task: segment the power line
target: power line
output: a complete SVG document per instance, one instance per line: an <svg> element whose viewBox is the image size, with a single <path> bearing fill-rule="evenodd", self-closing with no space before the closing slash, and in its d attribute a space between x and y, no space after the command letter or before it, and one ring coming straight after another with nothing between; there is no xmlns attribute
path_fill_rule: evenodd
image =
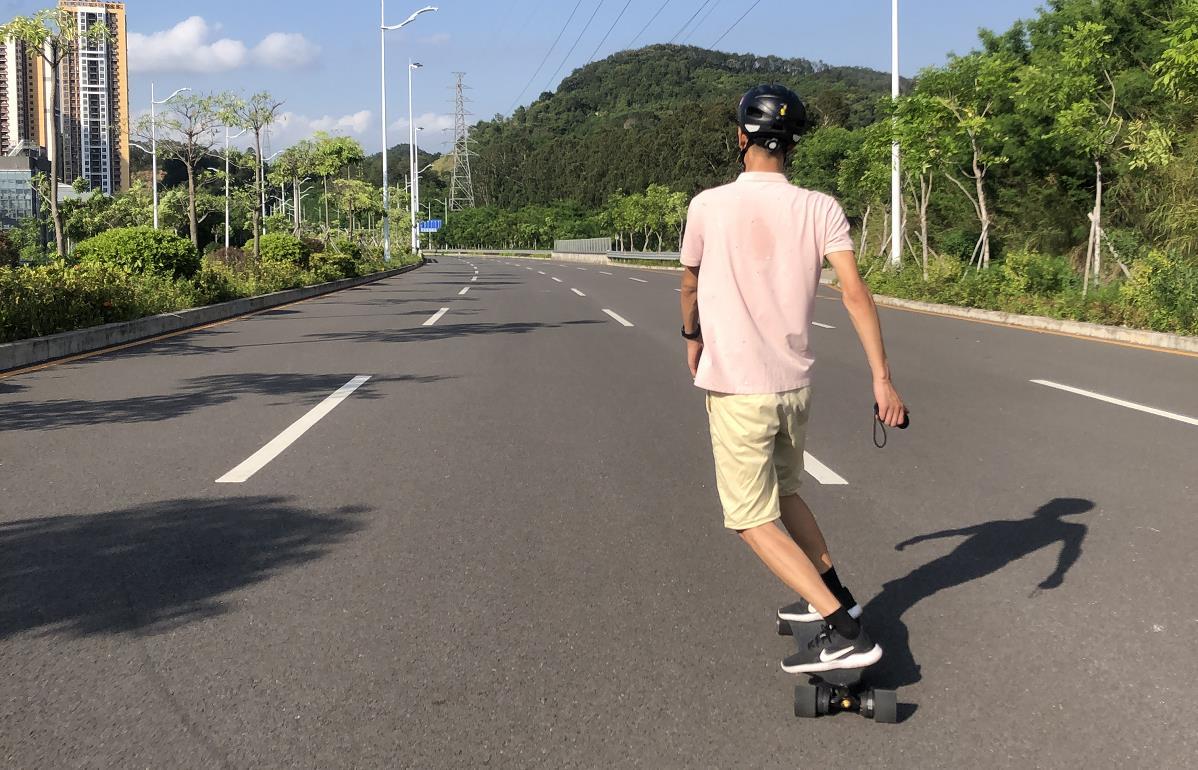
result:
<svg viewBox="0 0 1198 770"><path fill-rule="evenodd" d="M577 1L569 17L563 25L557 36L538 66L509 108L509 112L513 110L541 70L572 20L581 4L582 0Z"/></svg>
<svg viewBox="0 0 1198 770"><path fill-rule="evenodd" d="M686 42L703 26L723 0L716 0L709 9L687 35L683 38L682 42Z"/></svg>
<svg viewBox="0 0 1198 770"><path fill-rule="evenodd" d="M688 28L691 23L707 6L712 0L705 0L702 4L691 16L682 27L669 41L669 43L673 44L683 32Z"/></svg>
<svg viewBox="0 0 1198 770"><path fill-rule="evenodd" d="M588 62L593 61L595 56L609 37L631 4L632 0L627 0L625 5L609 28L607 32L596 47L588 59Z"/></svg>
<svg viewBox="0 0 1198 770"><path fill-rule="evenodd" d="M632 40L627 48L632 48L637 41L659 16L671 0L665 0L662 4L645 25Z"/></svg>
<svg viewBox="0 0 1198 770"><path fill-rule="evenodd" d="M607 0L599 0L599 2L571 47L554 73L550 78L545 90L548 91L552 86L555 79L571 56L584 35L585 35L598 12Z"/></svg>
<svg viewBox="0 0 1198 770"><path fill-rule="evenodd" d="M711 44L710 48L714 49L735 27L749 15L762 0L755 0L751 6L718 38Z"/></svg>

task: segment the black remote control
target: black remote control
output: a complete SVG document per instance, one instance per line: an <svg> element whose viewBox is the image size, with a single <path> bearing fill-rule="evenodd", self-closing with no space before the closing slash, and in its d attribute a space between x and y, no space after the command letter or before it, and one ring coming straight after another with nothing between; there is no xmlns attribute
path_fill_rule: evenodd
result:
<svg viewBox="0 0 1198 770"><path fill-rule="evenodd" d="M904 430L910 426L910 420L909 413L904 407L904 418L902 423L897 426L899 429ZM873 406L875 419L879 419L879 406L875 401L874 408Z"/></svg>

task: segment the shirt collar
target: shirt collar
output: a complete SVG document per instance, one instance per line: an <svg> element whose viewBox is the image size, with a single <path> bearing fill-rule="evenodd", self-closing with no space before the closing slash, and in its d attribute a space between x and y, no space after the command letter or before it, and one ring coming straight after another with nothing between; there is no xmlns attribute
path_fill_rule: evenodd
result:
<svg viewBox="0 0 1198 770"><path fill-rule="evenodd" d="M785 174L777 172L741 172L737 178L737 182L753 182L788 183L789 181Z"/></svg>

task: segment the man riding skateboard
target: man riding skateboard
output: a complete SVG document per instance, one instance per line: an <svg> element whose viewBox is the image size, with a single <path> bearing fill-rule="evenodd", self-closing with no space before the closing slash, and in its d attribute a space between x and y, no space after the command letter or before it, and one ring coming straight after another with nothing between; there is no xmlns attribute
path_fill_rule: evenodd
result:
<svg viewBox="0 0 1198 770"><path fill-rule="evenodd" d="M746 92L738 107L738 139L745 171L734 182L702 192L691 203L680 257L684 267L681 304L688 363L696 386L707 391L707 411L725 527L737 532L771 571L799 595L799 600L778 611L779 618L796 621L824 621L820 632L806 648L782 661L784 671L808 673L869 666L883 655L860 624L861 609L839 579L814 515L799 495L805 435L810 410L812 357L809 335L823 258L835 269L844 302L869 361L879 421L896 428L904 422L905 408L891 380L876 306L857 269L848 221L835 198L792 185L786 177L787 157L806 126L806 109L797 95L782 85L761 85Z"/></svg>

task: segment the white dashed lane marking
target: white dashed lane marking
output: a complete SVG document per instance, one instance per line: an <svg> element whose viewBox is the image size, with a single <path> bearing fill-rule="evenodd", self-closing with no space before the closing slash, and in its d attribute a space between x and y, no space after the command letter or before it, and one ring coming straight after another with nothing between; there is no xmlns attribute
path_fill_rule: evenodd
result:
<svg viewBox="0 0 1198 770"><path fill-rule="evenodd" d="M220 484L245 482L279 455L369 379L371 375L360 375L355 377L301 417L268 443L244 461L215 482Z"/></svg>
<svg viewBox="0 0 1198 770"><path fill-rule="evenodd" d="M426 326L433 326L448 312L449 308L447 307L443 307L421 325Z"/></svg>
<svg viewBox="0 0 1198 770"><path fill-rule="evenodd" d="M585 297L586 295L582 292L575 288L572 288L571 291L577 295L581 297Z"/></svg>
<svg viewBox="0 0 1198 770"><path fill-rule="evenodd" d="M1031 380L1033 383L1104 402L1165 418L1186 424L1198 426L1198 419L1180 414L1171 412L1082 389L1045 380Z"/></svg>
<svg viewBox="0 0 1198 770"><path fill-rule="evenodd" d="M629 277L629 280L638 282L643 283L648 283L648 281L646 280L633 277Z"/></svg>
<svg viewBox="0 0 1198 770"><path fill-rule="evenodd" d="M635 325L632 323L613 311L604 307L603 312L621 324L626 327L632 327Z"/></svg>

